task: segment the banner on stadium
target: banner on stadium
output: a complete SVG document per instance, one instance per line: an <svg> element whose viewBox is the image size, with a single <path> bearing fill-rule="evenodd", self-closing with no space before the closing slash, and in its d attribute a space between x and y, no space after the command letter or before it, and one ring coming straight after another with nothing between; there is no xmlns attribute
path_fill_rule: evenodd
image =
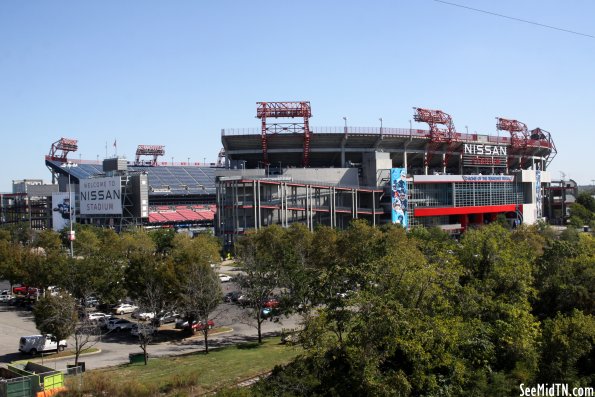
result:
<svg viewBox="0 0 595 397"><path fill-rule="evenodd" d="M406 228L408 227L408 190L406 177L407 173L407 168L391 168L391 202L392 222L401 225Z"/></svg>
<svg viewBox="0 0 595 397"><path fill-rule="evenodd" d="M118 176L111 177L84 179L80 180L80 213L86 215L122 215L122 203L121 178Z"/></svg>
<svg viewBox="0 0 595 397"><path fill-rule="evenodd" d="M537 220L541 219L543 215L542 212L542 200L543 202L541 187L541 170L537 168L536 173L536 185L535 183L536 189L535 193L536 199L535 197L536 209L536 218Z"/></svg>
<svg viewBox="0 0 595 397"><path fill-rule="evenodd" d="M73 224L75 221L75 207L74 192L72 192L72 201L70 198L68 192L52 192L52 222L54 231L59 231L70 227L70 221L72 218Z"/></svg>

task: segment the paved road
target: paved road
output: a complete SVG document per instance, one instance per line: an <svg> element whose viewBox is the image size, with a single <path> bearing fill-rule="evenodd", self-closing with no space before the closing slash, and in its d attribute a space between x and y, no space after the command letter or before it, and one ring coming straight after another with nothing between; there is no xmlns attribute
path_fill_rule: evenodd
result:
<svg viewBox="0 0 595 397"><path fill-rule="evenodd" d="M0 363L7 363L12 361L25 359L29 357L18 352L18 344L20 336L39 333L34 324L31 312L2 304L0 308ZM214 348L244 341L256 340L257 330L245 316L245 311L235 304L222 303L213 315L217 327L232 327L232 331L214 335L210 339L209 344L210 348ZM85 361L86 367L90 369L127 363L129 353L141 353L137 338L126 332L106 334L95 347L101 349L101 353L82 357L80 361ZM169 325L161 328L159 339L149 346L149 354L156 356L183 354L203 350L204 346L201 333L191 337L184 337L182 332ZM265 321L262 328L264 335L272 335L278 333L284 328L293 328L297 326L298 316L289 318L282 318L280 322ZM44 360L44 365L61 370L66 370L66 364L75 362L73 358L56 360ZM224 283L222 286L225 293L237 288L233 283ZM70 339L69 347L75 344Z"/></svg>

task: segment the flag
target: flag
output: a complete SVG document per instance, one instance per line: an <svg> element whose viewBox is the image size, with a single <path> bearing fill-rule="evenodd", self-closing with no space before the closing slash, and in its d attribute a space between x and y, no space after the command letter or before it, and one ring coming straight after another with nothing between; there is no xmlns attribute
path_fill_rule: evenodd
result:
<svg viewBox="0 0 595 397"><path fill-rule="evenodd" d="M113 145L114 148L118 147L117 146L117 142L115 138Z"/></svg>

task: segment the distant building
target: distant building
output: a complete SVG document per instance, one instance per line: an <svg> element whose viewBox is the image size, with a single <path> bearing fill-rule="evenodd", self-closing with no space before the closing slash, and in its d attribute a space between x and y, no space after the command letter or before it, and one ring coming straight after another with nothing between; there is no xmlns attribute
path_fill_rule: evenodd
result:
<svg viewBox="0 0 595 397"><path fill-rule="evenodd" d="M567 180L558 180L552 181L546 189L546 213L550 223L560 225L565 225L570 217L570 206L575 203L578 196L578 185L574 180L571 179Z"/></svg>
<svg viewBox="0 0 595 397"><path fill-rule="evenodd" d="M58 185L45 184L42 179L27 179L23 180L13 180L13 193L0 193L0 224L13 224L23 222L28 223L32 229L41 230L50 227L51 210L50 206L52 193L58 191Z"/></svg>

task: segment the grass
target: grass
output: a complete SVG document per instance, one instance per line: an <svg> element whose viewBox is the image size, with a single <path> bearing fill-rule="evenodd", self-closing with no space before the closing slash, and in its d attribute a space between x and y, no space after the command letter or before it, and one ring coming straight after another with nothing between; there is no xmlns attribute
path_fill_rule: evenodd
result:
<svg viewBox="0 0 595 397"><path fill-rule="evenodd" d="M69 395L108 395L116 397L167 395L172 396L193 396L236 384L240 382L271 370L274 366L287 363L297 356L301 351L298 347L281 345L279 337L266 340L262 345L249 343L212 350L207 356L202 352L166 358L151 358L146 366L142 364L126 365L91 371L83 375L81 391L72 390ZM75 389L81 379L72 377L71 389Z"/></svg>

